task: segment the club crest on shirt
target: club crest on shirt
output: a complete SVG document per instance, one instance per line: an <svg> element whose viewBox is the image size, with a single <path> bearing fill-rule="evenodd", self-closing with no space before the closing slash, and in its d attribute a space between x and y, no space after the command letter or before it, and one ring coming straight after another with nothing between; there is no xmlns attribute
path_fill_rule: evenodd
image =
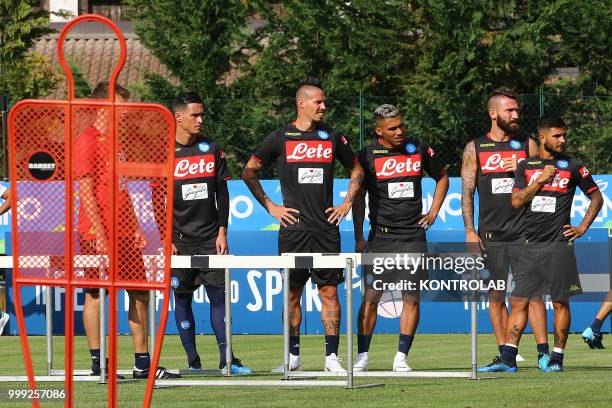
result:
<svg viewBox="0 0 612 408"><path fill-rule="evenodd" d="M415 145L411 143L407 143L405 146L405 149L407 153L412 154L416 152L416 147Z"/></svg>
<svg viewBox="0 0 612 408"><path fill-rule="evenodd" d="M521 143L519 141L515 140L511 140L510 143L510 147L513 149L517 150L521 148Z"/></svg>
<svg viewBox="0 0 612 408"><path fill-rule="evenodd" d="M323 130L318 130L318 132L317 133L319 138L323 140L327 140L329 137L329 133L327 131Z"/></svg>
<svg viewBox="0 0 612 408"><path fill-rule="evenodd" d="M557 167L564 169L568 167L569 163L567 160L562 159L557 161Z"/></svg>
<svg viewBox="0 0 612 408"><path fill-rule="evenodd" d="M205 153L209 152L210 148L210 144L206 142L200 142L202 143L198 143L198 148L201 152Z"/></svg>

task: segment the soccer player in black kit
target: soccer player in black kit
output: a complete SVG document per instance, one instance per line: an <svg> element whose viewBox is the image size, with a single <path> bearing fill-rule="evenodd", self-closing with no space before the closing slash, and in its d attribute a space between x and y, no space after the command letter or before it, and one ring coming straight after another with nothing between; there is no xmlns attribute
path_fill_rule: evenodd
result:
<svg viewBox="0 0 612 408"><path fill-rule="evenodd" d="M375 109L377 141L363 148L358 154L358 160L364 170L364 184L353 205L353 215L357 253L366 250L372 253L422 253L426 251L426 241L425 230L433 225L449 188L449 179L433 149L424 143L406 136L402 114L394 105L384 104ZM419 321L420 314L418 289L402 291L403 305L400 323L399 346L392 365L393 371L407 372L412 370L407 363L407 355L411 347ZM358 354L353 371L368 371L368 352L377 317L377 307L383 290L367 283L358 316ZM422 215L422 191L421 182L425 170L436 182L433 203L428 213ZM363 223L365 212L365 189L369 195L370 229L367 244L363 236ZM426 270L420 270L416 279L425 279ZM390 278L393 283L399 282Z"/></svg>
<svg viewBox="0 0 612 408"><path fill-rule="evenodd" d="M565 122L559 117L550 116L539 119L538 130L540 138L540 153L519 163L511 199L514 208L527 207L525 214L525 239L521 268L514 271L516 285L511 298L511 309L506 336L506 343L503 347L499 362L493 371L506 372L517 372L516 357L521 336L526 324L529 299L545 292L549 293L554 306L554 347L547 366L542 369L546 372L563 372L563 359L570 326L570 316L569 297L582 293L572 242L585 233L596 217L603 204L602 195L589 172L581 163L565 154L565 148L567 135ZM590 198L589 206L580 224L576 228L570 224L570 214L576 186Z"/></svg>
<svg viewBox="0 0 612 408"><path fill-rule="evenodd" d="M491 275L490 279L494 281L507 281L509 267L514 271L522 261L521 255L524 231L523 217L524 209L516 209L511 206L510 199L517 163L538 152L537 144L532 139L519 137L520 119L518 96L514 91L502 88L493 91L489 96L487 106L491 124L489 133L470 142L465 146L461 171L462 183L462 210L467 242L484 249L486 256L485 264ZM530 302L529 317L536 341L538 353L538 364L543 366L547 365L549 353L546 323L546 313L543 301L537 297ZM490 290L488 294L489 298L489 314L493 330L496 336L499 352L504 344L508 318L505 290ZM477 233L474 226L474 193L477 188L479 197L479 220ZM487 372L490 366L497 364L498 357L495 357L492 364L478 369Z"/></svg>
<svg viewBox="0 0 612 408"><path fill-rule="evenodd" d="M176 98L172 107L176 123L174 183L173 234L172 255L223 255L228 253L227 232L229 212L229 194L226 181L231 178L221 148L214 142L200 135L203 123L204 105L199 95L192 92L186 92ZM193 293L200 285L204 285L210 302L210 322L218 344L220 356L219 368L226 372L225 296L225 278L223 269L172 269L171 285L174 291L175 307L175 319L180 338L187 355L189 368L194 370L201 369L200 357L196 349L195 322L192 306ZM231 374L247 374L253 371L242 365L239 359L234 357L231 368Z"/></svg>
<svg viewBox="0 0 612 408"><path fill-rule="evenodd" d="M256 199L281 225L278 237L278 253L340 253L340 242L339 223L349 211L363 178L363 171L345 137L322 122L326 108L325 95L318 80L310 78L299 84L296 94L297 117L295 121L269 134L245 166L242 177ZM304 286L310 277L317 286L322 303L322 319L325 332L326 357L325 371L345 372L338 359L339 332L341 313L336 286L343 281L342 269L295 269L290 271L290 316L290 370L301 370L299 350L299 331L302 319L300 301ZM263 190L257 174L260 169L272 161L276 161L283 199L282 205L272 202ZM333 179L335 160L339 160L352 173L346 196L342 204L333 207ZM281 366L274 371L283 371Z"/></svg>

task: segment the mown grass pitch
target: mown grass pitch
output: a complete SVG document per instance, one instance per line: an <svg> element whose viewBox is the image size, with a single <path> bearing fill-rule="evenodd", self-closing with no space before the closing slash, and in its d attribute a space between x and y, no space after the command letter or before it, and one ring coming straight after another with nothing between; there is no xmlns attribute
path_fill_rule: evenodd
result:
<svg viewBox="0 0 612 408"><path fill-rule="evenodd" d="M562 373L541 373L535 367L536 353L532 335L526 334L520 352L527 360L516 374L492 374L497 378L472 381L465 379L422 379L356 378L354 384L385 383L384 387L347 390L340 388L292 389L240 387L183 387L155 390L153 407L234 407L238 406L259 407L356 407L360 406L477 407L612 407L612 348L604 350L590 350L581 340L579 334L571 334L565 362L566 371ZM470 360L470 343L468 334L447 334L443 335L418 335L409 356L409 365L416 370L468 370ZM242 361L258 373L251 378L279 379L280 376L268 372L282 361L282 336L272 335L234 336L234 350ZM0 375L25 375L18 337L0 337ZM373 340L370 355L370 369L379 370L390 368L397 345L397 335L376 335ZM107 386L92 383L75 383L75 407L106 407ZM302 336L301 352L304 370L323 370L323 336ZM161 364L169 368L185 368L186 360L178 336L166 336ZM119 384L119 407L140 407L144 393L145 381ZM198 345L204 368L217 368L218 352L213 336L198 336ZM30 337L30 344L37 374L46 375L45 337ZM479 364L488 363L497 352L492 335L479 335ZM120 348L119 365L121 369L130 369L133 365L131 337L122 335L119 339ZM89 368L89 355L84 337L76 337L76 369ZM0 383L0 407L30 406L24 403L8 402L7 393L9 389L25 388L26 384ZM54 337L55 369L63 366L63 337ZM58 388L61 384L40 383L39 388ZM64 406L59 403L44 402L42 406ZM344 338L341 344L341 356L345 353Z"/></svg>

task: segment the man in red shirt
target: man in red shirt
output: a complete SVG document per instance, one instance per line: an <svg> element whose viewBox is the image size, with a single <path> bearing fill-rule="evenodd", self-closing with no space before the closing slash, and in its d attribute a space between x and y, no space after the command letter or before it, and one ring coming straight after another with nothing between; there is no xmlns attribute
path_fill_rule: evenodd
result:
<svg viewBox="0 0 612 408"><path fill-rule="evenodd" d="M73 150L79 158L74 161L74 176L78 183L79 202L77 227L79 248L81 254L110 255L113 249L109 247L109 226L115 220L111 219L110 208L113 192L111 166L113 157L111 139L106 135L110 111L101 108L92 113L92 123L85 128L74 142ZM145 276L144 264L130 264L131 260L142 258L142 250L146 244L131 202L126 184L119 186L119 195L115 207L117 212L115 219L120 221L116 224L115 234L118 243L117 274L122 279L129 273ZM147 344L147 313L149 298L148 291L128 290L129 300L128 320L133 339L135 354L134 378L148 378L150 361ZM83 315L83 320L92 359L92 375L100 375L100 326L99 311L100 305L99 290L95 288L87 288ZM100 267L93 265L82 270L83 277L99 280L106 272ZM109 83L105 81L98 84L92 94L92 99L107 99L109 94ZM128 90L116 84L115 93L115 102L125 103L130 95ZM168 372L164 367L158 367L156 378L172 378L181 376Z"/></svg>

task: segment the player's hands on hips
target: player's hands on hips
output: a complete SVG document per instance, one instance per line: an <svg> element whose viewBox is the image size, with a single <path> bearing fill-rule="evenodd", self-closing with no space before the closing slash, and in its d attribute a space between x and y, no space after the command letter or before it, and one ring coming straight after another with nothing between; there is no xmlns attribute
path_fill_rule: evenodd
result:
<svg viewBox="0 0 612 408"><path fill-rule="evenodd" d="M299 220L292 214L299 214L299 210L272 203L269 203L268 210L269 214L280 222L282 226L286 227L287 225L291 225L297 222Z"/></svg>
<svg viewBox="0 0 612 408"><path fill-rule="evenodd" d="M516 158L514 157L510 157L512 158L503 158L500 164L502 168L506 171L510 172L514 172L516 170L518 162Z"/></svg>
<svg viewBox="0 0 612 408"><path fill-rule="evenodd" d="M543 170L539 177L537 178L536 182L542 186L548 183L552 179L556 172L556 167L552 165L546 165Z"/></svg>
<svg viewBox="0 0 612 408"><path fill-rule="evenodd" d="M586 231L585 229L579 226L577 227L572 227L574 226L568 224L563 226L563 231L564 229L563 235L568 238L570 242L582 236Z"/></svg>
<svg viewBox="0 0 612 408"><path fill-rule="evenodd" d="M325 213L328 214L328 222L337 225L339 225L343 218L347 215L351 208L351 203L344 202L336 207L331 207L325 210Z"/></svg>
<svg viewBox="0 0 612 408"><path fill-rule="evenodd" d="M367 241L366 241L362 239L355 242L355 252L357 253L361 253L367 250Z"/></svg>
<svg viewBox="0 0 612 408"><path fill-rule="evenodd" d="M470 231L466 232L466 242L469 244L478 244L479 245L474 245L474 250L479 250L477 249L483 250L484 248L482 241L478 234L474 231ZM468 246L468 250L472 250L471 246L469 245Z"/></svg>
<svg viewBox="0 0 612 408"><path fill-rule="evenodd" d="M426 230L427 230L434 224L437 217L437 214L435 214L431 212L428 213L424 214L423 214L419 217L419 221L418 222L420 226Z"/></svg>
<svg viewBox="0 0 612 408"><path fill-rule="evenodd" d="M229 253L229 249L227 241L227 233L226 229L222 227L222 228L219 229L219 233L217 238L216 241L216 247L217 255L226 255Z"/></svg>

